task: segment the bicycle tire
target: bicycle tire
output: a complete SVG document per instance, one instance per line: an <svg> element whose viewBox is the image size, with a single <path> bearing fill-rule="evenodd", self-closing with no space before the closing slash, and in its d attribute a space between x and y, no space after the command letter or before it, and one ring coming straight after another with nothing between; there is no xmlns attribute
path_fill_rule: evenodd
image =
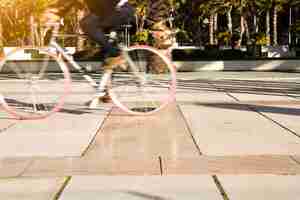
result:
<svg viewBox="0 0 300 200"><path fill-rule="evenodd" d="M21 120L27 120L42 119L48 117L52 114L59 111L62 107L64 103L66 95L70 92L71 80L69 71L63 60L51 52L35 47L23 47L21 48L17 48L11 51L4 57L0 60L0 84L2 85L0 89L0 104L6 112L10 114L13 118ZM20 53L29 52L37 52L40 54L41 58L33 60L18 60L12 59L14 55Z"/></svg>
<svg viewBox="0 0 300 200"><path fill-rule="evenodd" d="M114 67L113 75L110 81L109 93L114 104L126 113L134 115L151 115L166 107L169 103L175 100L176 86L176 68L167 57L156 49L148 46L137 45L130 47L123 51L123 56L125 63L117 67Z"/></svg>

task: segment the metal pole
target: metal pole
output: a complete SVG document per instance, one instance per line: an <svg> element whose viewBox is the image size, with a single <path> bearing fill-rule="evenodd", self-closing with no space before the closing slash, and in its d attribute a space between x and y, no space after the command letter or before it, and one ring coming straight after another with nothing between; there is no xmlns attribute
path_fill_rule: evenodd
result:
<svg viewBox="0 0 300 200"><path fill-rule="evenodd" d="M290 46L292 41L291 30L290 29L292 25L292 9L293 8L289 7L289 26L288 39L288 43Z"/></svg>
<svg viewBox="0 0 300 200"><path fill-rule="evenodd" d="M127 24L123 26L125 29L125 34L124 32L125 36L124 35L125 43L125 44L128 48L130 45L130 34L129 30L131 27L131 25L129 24Z"/></svg>
<svg viewBox="0 0 300 200"><path fill-rule="evenodd" d="M129 27L125 26L125 34L126 46L129 47L128 36L128 28Z"/></svg>

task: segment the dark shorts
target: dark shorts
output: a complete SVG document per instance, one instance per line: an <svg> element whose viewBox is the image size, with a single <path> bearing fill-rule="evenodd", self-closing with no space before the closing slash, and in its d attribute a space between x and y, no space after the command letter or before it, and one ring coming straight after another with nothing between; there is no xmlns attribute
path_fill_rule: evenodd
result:
<svg viewBox="0 0 300 200"><path fill-rule="evenodd" d="M115 44L111 44L108 40L107 36L104 34L114 30L121 29L121 25L127 24L132 22L135 18L134 14L134 10L130 5L126 4L119 9L114 10L109 16L100 16L93 13L91 13L82 19L80 23L82 29L89 37L91 39L97 43L102 46L102 52L104 55L104 57L110 54L114 48L113 45Z"/></svg>
<svg viewBox="0 0 300 200"><path fill-rule="evenodd" d="M121 25L130 23L134 21L135 19L135 12L134 8L127 4L126 4L120 8L112 12L113 13L109 16L101 16L91 13L85 17L81 20L81 26L83 29L87 29L84 27L89 26L94 26L101 29L101 30L106 32L111 30L120 28Z"/></svg>

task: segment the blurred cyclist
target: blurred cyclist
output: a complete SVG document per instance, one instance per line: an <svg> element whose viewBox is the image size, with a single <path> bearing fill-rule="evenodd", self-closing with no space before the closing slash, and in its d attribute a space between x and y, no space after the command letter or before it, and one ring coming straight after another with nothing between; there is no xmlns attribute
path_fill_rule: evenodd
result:
<svg viewBox="0 0 300 200"><path fill-rule="evenodd" d="M82 30L93 40L98 43L101 47L102 56L104 57L104 67L110 67L117 64L122 61L121 54L120 50L116 44L110 43L105 33L117 28L118 28L123 24L127 24L131 22L135 19L134 16L135 11L133 7L128 3L128 0L57 0L46 10L42 20L46 22L54 22L59 21L60 17L64 17L73 7L86 10L85 17L81 18L80 25ZM104 95L100 97L100 100L104 102L109 99L106 90Z"/></svg>
<svg viewBox="0 0 300 200"><path fill-rule="evenodd" d="M134 18L134 10L132 6L128 3L128 0L58 0L53 4L49 8L45 13L46 19L48 21L59 20L59 18L65 16L72 7L75 7L83 9L86 8L87 13L80 22L81 28L90 38L96 42L101 45L104 58L110 63L117 59L106 59L108 58L118 58L120 54L120 49L115 45L110 43L106 37L105 33L117 28L124 24L130 23Z"/></svg>

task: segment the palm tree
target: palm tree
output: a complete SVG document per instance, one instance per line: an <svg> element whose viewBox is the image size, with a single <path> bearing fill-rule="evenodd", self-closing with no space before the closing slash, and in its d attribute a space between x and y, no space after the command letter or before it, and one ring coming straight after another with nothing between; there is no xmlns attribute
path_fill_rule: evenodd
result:
<svg viewBox="0 0 300 200"><path fill-rule="evenodd" d="M290 14L289 19L289 44L295 44L294 36L296 36L295 28L300 26L296 26L295 21L294 19L293 21L293 14L292 12L294 7L298 7L299 9L300 4L300 0L290 0L289 3L289 16ZM298 25L300 24L299 22ZM298 32L299 34L299 29Z"/></svg>
<svg viewBox="0 0 300 200"><path fill-rule="evenodd" d="M76 18L75 33L83 34L83 32L80 27L80 23L79 23L82 18L84 17L85 11L86 10L80 10L76 9L76 14L77 12L76 16L75 14ZM76 44L77 51L82 51L84 48L85 40L84 38L79 36L77 39L77 46Z"/></svg>
<svg viewBox="0 0 300 200"><path fill-rule="evenodd" d="M227 18L227 21L228 31L230 34L231 36L233 32L232 16L231 14L232 12L233 6L234 6L232 1L230 0L225 0L224 2L224 6Z"/></svg>
<svg viewBox="0 0 300 200"><path fill-rule="evenodd" d="M154 36L154 46L157 48L165 49L169 47L170 46L166 46L166 42L171 38L171 32L167 24L166 18L170 17L171 3L169 0L149 0L147 16L148 21L150 21L150 23L153 29L159 29L162 31L161 32L158 36ZM152 63L150 67L152 72L157 73L162 73L166 72L167 69L166 69L164 64L155 56L154 57L150 56L150 63Z"/></svg>
<svg viewBox="0 0 300 200"><path fill-rule="evenodd" d="M279 12L283 11L284 7L284 5L288 3L288 0L274 0L273 17L273 45L278 45L278 38L277 34L278 36L277 24L278 12Z"/></svg>
<svg viewBox="0 0 300 200"><path fill-rule="evenodd" d="M223 3L222 0L217 0L213 1L205 1L201 2L198 8L201 14L199 15L203 18L208 18L209 34L209 44L214 45L212 44L216 44L217 41L216 40L215 33L217 30L218 25L217 24L218 12L219 14L220 7Z"/></svg>
<svg viewBox="0 0 300 200"><path fill-rule="evenodd" d="M2 20L3 12L3 8L0 4L0 17L1 15L0 20L0 57L2 56L3 52L4 41L3 32L3 23L2 25L3 18Z"/></svg>
<svg viewBox="0 0 300 200"><path fill-rule="evenodd" d="M148 25L149 29L157 30L161 30L161 34L157 34L164 37L153 37L154 41L154 46L157 48L167 48L164 43L165 43L164 38L170 38L168 34L170 33L169 28L165 19L169 17L170 12L172 3L170 0L131 0L130 3L135 6L136 10L136 23L137 33L144 33L144 29L146 24ZM155 73L164 73L166 69L165 70L165 65L162 65L160 59L151 55L148 59L149 59L151 64L153 65L149 66L151 71Z"/></svg>
<svg viewBox="0 0 300 200"><path fill-rule="evenodd" d="M270 31L270 16L271 10L273 6L273 0L256 0L256 5L260 14L261 14L265 13L266 19L266 45L269 46L271 45L270 36L271 36Z"/></svg>
<svg viewBox="0 0 300 200"><path fill-rule="evenodd" d="M149 2L148 0L130 0L130 3L134 6L136 10L135 14L136 22L136 26L137 32L142 32L144 30L145 26L145 21L147 17L147 9Z"/></svg>

